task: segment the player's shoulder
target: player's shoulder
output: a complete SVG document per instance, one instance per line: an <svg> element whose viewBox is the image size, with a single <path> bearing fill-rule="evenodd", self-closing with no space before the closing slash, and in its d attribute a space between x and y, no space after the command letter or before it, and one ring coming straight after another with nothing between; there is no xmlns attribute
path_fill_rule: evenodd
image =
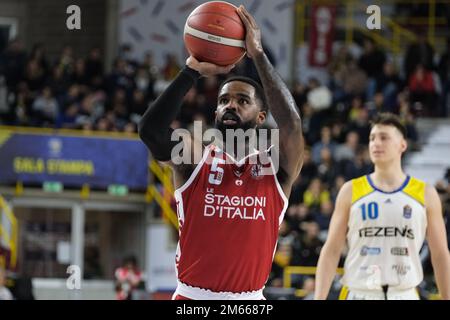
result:
<svg viewBox="0 0 450 320"><path fill-rule="evenodd" d="M340 189L337 197L336 202L338 204L342 204L346 203L350 204L352 199L352 180L345 182Z"/></svg>
<svg viewBox="0 0 450 320"><path fill-rule="evenodd" d="M428 207L432 207L437 205L439 204L441 200L438 192L435 186L431 185L432 184L425 183L424 192L424 206Z"/></svg>
<svg viewBox="0 0 450 320"><path fill-rule="evenodd" d="M405 187L404 187L402 191L409 196L417 201L422 205L424 206L426 201L427 195L434 187L428 184L424 181L415 177L411 176L409 176L408 180L409 180Z"/></svg>
<svg viewBox="0 0 450 320"><path fill-rule="evenodd" d="M348 184L347 189L348 187L349 191L347 191L351 196L351 202L352 204L365 197L369 195L376 190L374 188L372 185L369 180L367 175L364 175L351 180L347 182Z"/></svg>

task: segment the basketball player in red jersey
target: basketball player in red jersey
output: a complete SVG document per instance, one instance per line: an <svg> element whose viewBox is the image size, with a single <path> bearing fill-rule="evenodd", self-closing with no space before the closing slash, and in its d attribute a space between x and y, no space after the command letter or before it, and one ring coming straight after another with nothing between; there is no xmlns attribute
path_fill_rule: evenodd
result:
<svg viewBox="0 0 450 320"><path fill-rule="evenodd" d="M255 81L242 77L230 78L223 83L219 91L215 122L218 130L256 128L265 122L268 108L277 123L279 131L279 151L263 150L236 160L218 146L211 144L207 146L190 135L183 135L183 152L204 154L200 162L192 164L176 164L171 156L173 149L179 142L171 141L173 131L170 126L180 110L183 98L200 76L211 76L230 72L233 66L222 67L198 61L190 56L185 67L168 87L149 108L144 115L139 126L140 137L157 160L169 163L173 168L178 217L180 226L176 262L178 285L173 298L202 300L211 299L236 299L257 300L264 299L262 292L269 275L277 240L279 226L284 216L292 186L302 167L304 144L300 117L292 95L265 55L261 42L261 32L253 18L242 5L237 10L246 28L246 43L247 55L253 60L262 83L262 87ZM264 156L269 159L272 174L259 175L259 160L251 161ZM279 167L277 173L270 159L278 151ZM236 147L247 149L246 144Z"/></svg>

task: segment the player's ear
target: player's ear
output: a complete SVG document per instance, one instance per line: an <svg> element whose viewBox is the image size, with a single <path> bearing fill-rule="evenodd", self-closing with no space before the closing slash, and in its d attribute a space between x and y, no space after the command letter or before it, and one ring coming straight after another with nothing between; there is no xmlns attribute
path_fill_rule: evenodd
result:
<svg viewBox="0 0 450 320"><path fill-rule="evenodd" d="M402 148L402 153L403 153L407 150L408 146L408 143L405 137L404 139L403 137L401 146Z"/></svg>
<svg viewBox="0 0 450 320"><path fill-rule="evenodd" d="M257 124L258 126L263 124L266 120L267 116L267 112L265 111L259 111L258 113Z"/></svg>

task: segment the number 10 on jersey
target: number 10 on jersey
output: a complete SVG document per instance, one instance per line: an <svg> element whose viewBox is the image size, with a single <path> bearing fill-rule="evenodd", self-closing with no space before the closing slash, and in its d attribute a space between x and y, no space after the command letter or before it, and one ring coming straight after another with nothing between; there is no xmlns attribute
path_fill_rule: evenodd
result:
<svg viewBox="0 0 450 320"><path fill-rule="evenodd" d="M367 220L367 218L374 220L378 218L379 211L378 204L379 203L374 202L370 202L367 206L366 203L365 203L360 206L362 214L362 217L363 221Z"/></svg>

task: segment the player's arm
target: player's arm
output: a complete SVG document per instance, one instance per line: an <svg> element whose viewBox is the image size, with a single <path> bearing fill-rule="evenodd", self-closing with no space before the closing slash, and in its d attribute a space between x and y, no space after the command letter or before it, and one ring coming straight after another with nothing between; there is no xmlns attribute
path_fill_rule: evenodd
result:
<svg viewBox="0 0 450 320"><path fill-rule="evenodd" d="M346 242L346 239L348 220L351 204L352 188L351 182L347 182L341 189L337 197L335 207L330 224L327 239L321 251L316 272L316 286L314 298L317 300L326 300L333 280L335 276L341 254Z"/></svg>
<svg viewBox="0 0 450 320"><path fill-rule="evenodd" d="M242 5L237 11L243 22L246 28L246 43L247 55L253 59L255 65L262 83L269 109L273 116L279 128L279 132L280 148L279 152L280 160L280 166L290 181L284 181L289 185L296 179L301 169L303 163L304 141L302 131L302 125L300 116L294 99L288 88L270 62L263 49L261 39L261 32L255 20Z"/></svg>
<svg viewBox="0 0 450 320"><path fill-rule="evenodd" d="M442 299L449 300L450 298L450 258L446 233L445 226L443 218L441 201L435 188L431 186L427 185L425 193L425 201L427 213L427 239L431 254L431 259L438 289Z"/></svg>
<svg viewBox="0 0 450 320"><path fill-rule="evenodd" d="M169 162L172 166L176 167L172 161L172 152L178 143L183 143L183 152L186 150L192 154L198 153L194 149L203 148L201 141L195 142L190 135L183 134L172 139L173 130L170 126L177 116L180 111L184 97L201 76L210 76L223 73L227 73L231 70L233 66L223 67L208 63L198 61L190 56L187 60L186 65L168 87L150 106L144 114L139 124L139 135L142 140L147 146L156 160L164 162Z"/></svg>

